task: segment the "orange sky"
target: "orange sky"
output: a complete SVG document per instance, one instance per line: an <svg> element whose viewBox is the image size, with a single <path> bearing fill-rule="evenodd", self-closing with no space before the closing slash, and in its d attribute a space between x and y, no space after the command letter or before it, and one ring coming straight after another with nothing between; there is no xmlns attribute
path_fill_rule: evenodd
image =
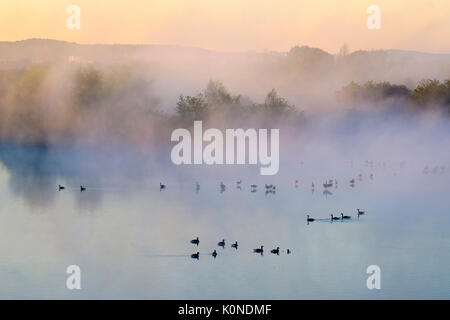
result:
<svg viewBox="0 0 450 320"><path fill-rule="evenodd" d="M343 43L347 43L351 51L359 49L405 49L432 52L450 52L450 0L227 0L25 0L0 0L0 41L12 41L30 38L48 38L85 43L146 43L183 45L230 51L257 50L287 50L294 45L307 45L319 47L331 52L337 52ZM81 7L81 30L69 30L66 26L67 14L66 9L71 3ZM367 6L377 4L381 9L381 30L367 30Z"/></svg>

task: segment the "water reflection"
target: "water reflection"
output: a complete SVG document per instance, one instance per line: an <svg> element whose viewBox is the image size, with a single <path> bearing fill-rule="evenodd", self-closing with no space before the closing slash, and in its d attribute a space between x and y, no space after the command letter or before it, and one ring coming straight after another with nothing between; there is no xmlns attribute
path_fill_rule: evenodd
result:
<svg viewBox="0 0 450 320"><path fill-rule="evenodd" d="M450 183L445 175L422 174L424 165L395 167L398 174L375 164L365 172L364 162L353 161L353 169L345 159L341 169L329 174L307 163L285 170L269 180L246 170L181 169L162 165L155 159L113 154L102 154L70 149L29 148L8 146L0 149L0 284L0 298L195 298L241 299L286 298L449 298L450 274L449 199L446 194ZM345 182L326 199L320 193L314 194L308 181L320 181L325 174ZM72 264L80 265L83 276L83 289L76 295L65 288L65 268ZM366 267L372 264L380 265L382 272L383 289L377 292L365 289ZM364 179L353 188L345 183L361 172L368 177L373 171L377 179ZM220 181L229 187L221 194ZM266 196L265 191L276 191L276 196ZM292 184L294 171L299 183ZM342 220L341 212L352 218ZM305 222L307 213L314 221ZM87 188L80 193L80 185ZM259 186L265 192L256 192ZM277 188L265 188L266 184Z"/></svg>

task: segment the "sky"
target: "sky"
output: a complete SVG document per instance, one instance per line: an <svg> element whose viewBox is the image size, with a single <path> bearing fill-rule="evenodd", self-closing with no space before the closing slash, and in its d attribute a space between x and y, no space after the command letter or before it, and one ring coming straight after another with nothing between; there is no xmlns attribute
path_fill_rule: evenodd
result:
<svg viewBox="0 0 450 320"><path fill-rule="evenodd" d="M346 43L350 51L378 49L400 49L442 53L450 53L450 0L258 0L55 0L0 0L0 41L14 41L32 38L47 38L81 43L166 44L198 47L222 51L285 51L295 45L309 45L335 53ZM79 5L81 12L81 29L69 30L66 25L69 15L65 10L72 4ZM365 24L370 15L366 11L369 6L376 4L381 10L381 29L369 30Z"/></svg>

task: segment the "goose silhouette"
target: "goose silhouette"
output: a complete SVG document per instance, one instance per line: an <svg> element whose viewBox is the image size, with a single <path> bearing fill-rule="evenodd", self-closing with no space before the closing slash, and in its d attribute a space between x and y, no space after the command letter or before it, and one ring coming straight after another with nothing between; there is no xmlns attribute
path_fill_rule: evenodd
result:
<svg viewBox="0 0 450 320"><path fill-rule="evenodd" d="M198 246L200 241L199 242L199 237L197 237L197 238L190 241L190 243L195 244Z"/></svg>
<svg viewBox="0 0 450 320"><path fill-rule="evenodd" d="M341 213L341 218L342 220L347 219L351 219L351 217L349 216L343 215L343 213Z"/></svg>
<svg viewBox="0 0 450 320"><path fill-rule="evenodd" d="M259 247L261 248L257 248L253 250L255 253L261 253L259 254L263 255L263 248L264 246Z"/></svg>
<svg viewBox="0 0 450 320"><path fill-rule="evenodd" d="M58 185L59 192L60 191L65 189L65 187L64 186Z"/></svg>
<svg viewBox="0 0 450 320"><path fill-rule="evenodd" d="M274 254L279 255L279 247L278 247L275 249L271 250L271 253Z"/></svg>
<svg viewBox="0 0 450 320"><path fill-rule="evenodd" d="M217 254L216 250L214 249L213 253L212 254L213 257L216 258Z"/></svg>
<svg viewBox="0 0 450 320"><path fill-rule="evenodd" d="M366 212L359 210L361 209L357 209L357 213L358 217L358 219L360 215L364 215L365 213Z"/></svg>
<svg viewBox="0 0 450 320"><path fill-rule="evenodd" d="M80 192L86 191L86 188L81 185L80 188Z"/></svg>
<svg viewBox="0 0 450 320"><path fill-rule="evenodd" d="M312 222L316 220L314 218L310 218L309 214L308 216L307 214L307 222Z"/></svg>
<svg viewBox="0 0 450 320"><path fill-rule="evenodd" d="M238 247L238 242L237 241L231 245L231 247L237 249Z"/></svg>
<svg viewBox="0 0 450 320"><path fill-rule="evenodd" d="M350 184L354 184L355 183L355 179L351 179L353 180L350 180Z"/></svg>
<svg viewBox="0 0 450 320"><path fill-rule="evenodd" d="M337 217L334 217L332 213L331 215L331 219L332 221L334 220L338 220L341 218Z"/></svg>
<svg viewBox="0 0 450 320"><path fill-rule="evenodd" d="M289 249L287 249L287 254L290 254L291 252L291 250Z"/></svg>
<svg viewBox="0 0 450 320"><path fill-rule="evenodd" d="M161 183L160 181L160 191L165 189L166 187L166 185Z"/></svg>
<svg viewBox="0 0 450 320"><path fill-rule="evenodd" d="M191 257L192 259L196 259L199 260L199 252L192 254Z"/></svg>
<svg viewBox="0 0 450 320"><path fill-rule="evenodd" d="M224 248L225 248L225 239L224 239L220 242L218 242L218 246L220 246Z"/></svg>

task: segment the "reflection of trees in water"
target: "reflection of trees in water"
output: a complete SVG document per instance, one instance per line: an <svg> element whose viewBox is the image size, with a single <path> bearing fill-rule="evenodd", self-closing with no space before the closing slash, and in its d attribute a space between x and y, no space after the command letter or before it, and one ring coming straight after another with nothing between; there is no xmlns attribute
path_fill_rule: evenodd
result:
<svg viewBox="0 0 450 320"><path fill-rule="evenodd" d="M0 148L0 162L4 166L10 177L8 186L13 194L24 199L27 204L33 207L44 207L50 205L58 195L58 183L64 183L69 187L63 192L76 192L80 181L85 181L82 183L89 183L97 180L99 176L99 170L90 170L86 171L81 167L77 163L75 152L71 150L49 148L44 146L32 146L2 145ZM100 191L76 197L78 205L98 205L100 201L101 195Z"/></svg>

